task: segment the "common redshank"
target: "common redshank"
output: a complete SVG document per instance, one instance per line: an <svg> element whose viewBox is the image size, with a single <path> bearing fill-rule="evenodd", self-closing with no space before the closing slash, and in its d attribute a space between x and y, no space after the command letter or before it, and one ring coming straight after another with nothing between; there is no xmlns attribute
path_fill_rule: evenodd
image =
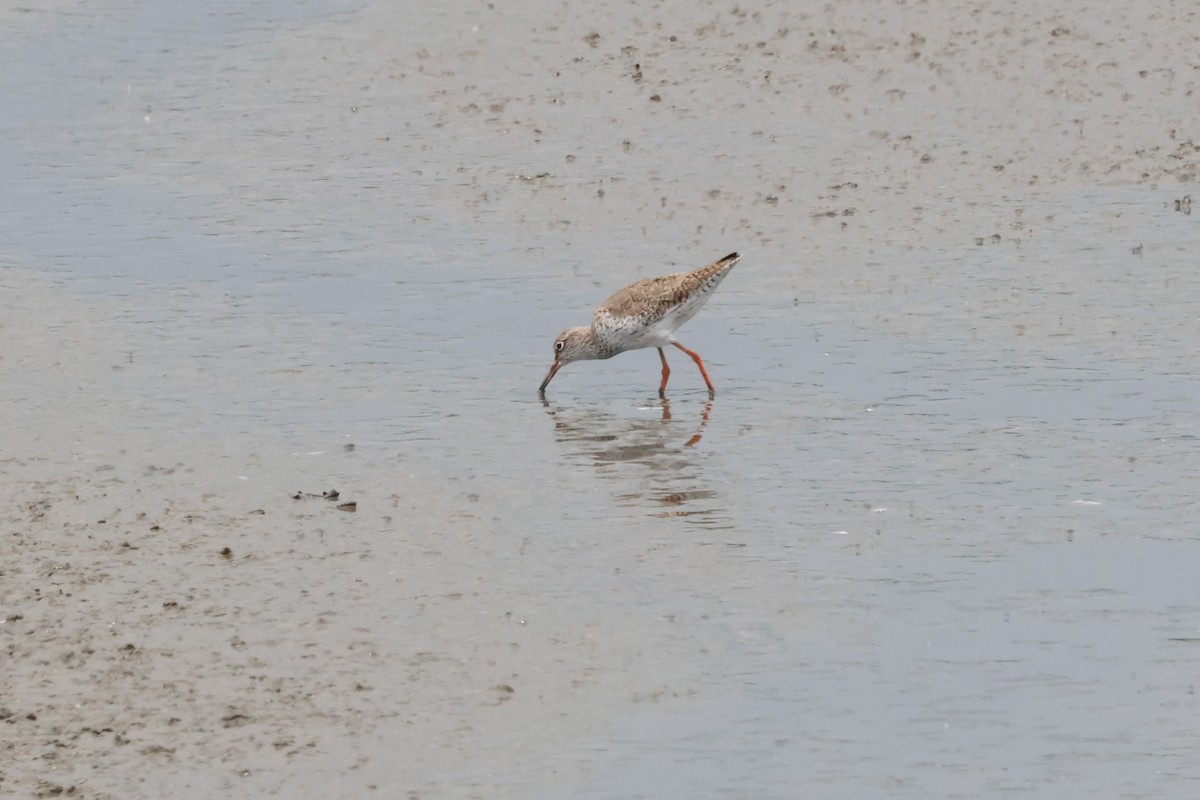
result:
<svg viewBox="0 0 1200 800"><path fill-rule="evenodd" d="M670 370L662 347L670 344L680 349L694 360L708 388L710 398L715 396L715 390L700 356L677 341L672 333L697 313L740 258L736 251L709 265L694 271L644 279L624 288L605 300L595 312L591 325L567 328L555 339L553 364L539 389L540 395L563 365L579 360L606 359L625 351L651 347L657 348L662 364L659 396L664 397Z"/></svg>

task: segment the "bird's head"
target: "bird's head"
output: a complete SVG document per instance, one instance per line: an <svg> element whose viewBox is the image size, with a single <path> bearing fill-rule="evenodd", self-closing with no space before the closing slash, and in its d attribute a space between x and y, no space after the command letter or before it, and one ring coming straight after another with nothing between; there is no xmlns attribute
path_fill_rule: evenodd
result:
<svg viewBox="0 0 1200 800"><path fill-rule="evenodd" d="M564 330L556 338L554 344L554 361L545 379L539 388L539 392L544 392L546 387L561 367L574 361L597 357L593 333L590 327L572 327Z"/></svg>

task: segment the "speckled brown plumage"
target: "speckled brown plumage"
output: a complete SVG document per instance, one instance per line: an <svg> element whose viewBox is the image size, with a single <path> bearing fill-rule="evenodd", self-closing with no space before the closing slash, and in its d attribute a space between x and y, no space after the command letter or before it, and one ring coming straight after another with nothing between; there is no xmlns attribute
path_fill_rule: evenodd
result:
<svg viewBox="0 0 1200 800"><path fill-rule="evenodd" d="M633 316L645 319L660 318L672 308L681 305L698 294L705 297L714 290L740 258L737 253L731 253L720 260L696 270L645 279L634 283L618 291L601 303L596 313L617 316Z"/></svg>

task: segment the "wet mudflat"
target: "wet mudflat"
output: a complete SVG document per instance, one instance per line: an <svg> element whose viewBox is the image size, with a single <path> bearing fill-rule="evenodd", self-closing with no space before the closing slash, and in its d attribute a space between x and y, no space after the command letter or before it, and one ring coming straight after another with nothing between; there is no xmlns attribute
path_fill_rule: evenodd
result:
<svg viewBox="0 0 1200 800"><path fill-rule="evenodd" d="M1135 11L1015 2L955 10L913 5L752 10L665 3L636 8L341 5L335 8L120 3L1 11L5 150L0 296L3 523L0 795L126 798L244 796L531 797L1060 796L1064 785L1082 795L1177 798L1194 796L1200 609L1196 596L1197 292L1191 49L1195 12L1164 3ZM711 403L691 363L676 353L668 404L658 400L654 350L565 367L539 402L555 332L584 321L602 298L637 278L700 266L734 249L744 260L679 338L704 356L718 393Z"/></svg>

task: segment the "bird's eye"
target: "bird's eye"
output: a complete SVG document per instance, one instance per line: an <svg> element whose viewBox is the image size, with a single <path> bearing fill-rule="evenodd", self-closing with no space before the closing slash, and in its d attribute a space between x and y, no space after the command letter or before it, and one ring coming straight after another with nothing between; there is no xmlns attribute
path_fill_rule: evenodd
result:
<svg viewBox="0 0 1200 800"><path fill-rule="evenodd" d="M564 349L565 345L565 340L557 340L554 347L556 352L560 352Z"/></svg>

